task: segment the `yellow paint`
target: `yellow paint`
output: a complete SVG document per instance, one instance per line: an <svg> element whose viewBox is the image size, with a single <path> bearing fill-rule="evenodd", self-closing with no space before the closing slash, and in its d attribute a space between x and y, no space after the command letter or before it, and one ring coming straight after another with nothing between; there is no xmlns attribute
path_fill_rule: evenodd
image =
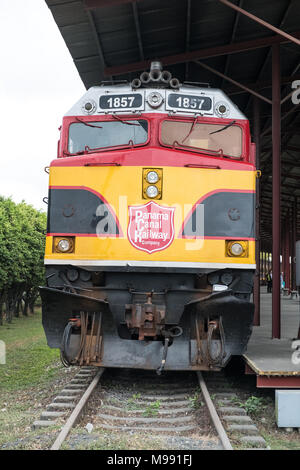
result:
<svg viewBox="0 0 300 470"><path fill-rule="evenodd" d="M256 171L240 171L174 167L161 167L163 171L163 178L162 199L156 202L164 206L175 207L175 239L167 249L150 254L134 248L127 239L128 211L128 206L146 204L147 200L143 199L143 167L126 166L96 167L50 167L50 186L83 186L93 189L103 195L112 207L118 217L123 233L123 238L76 237L74 253L62 254L52 253L53 240L51 236L47 237L46 248L46 259L120 260L187 262L242 264L255 264L255 242L250 240L249 245L248 257L241 257L230 258L226 255L225 240L202 240L178 239L182 224L194 204L204 195L212 191L225 189L248 190L255 190Z"/></svg>

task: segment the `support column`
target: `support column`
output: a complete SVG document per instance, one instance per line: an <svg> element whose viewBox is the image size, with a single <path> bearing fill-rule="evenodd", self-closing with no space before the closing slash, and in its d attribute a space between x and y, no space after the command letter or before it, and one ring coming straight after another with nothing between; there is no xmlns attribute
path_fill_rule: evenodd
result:
<svg viewBox="0 0 300 470"><path fill-rule="evenodd" d="M284 226L283 239L282 253L283 259L283 268L282 270L284 274L285 287L290 291L290 236L290 231L291 213L289 209L287 216Z"/></svg>
<svg viewBox="0 0 300 470"><path fill-rule="evenodd" d="M295 198L295 202L293 204L291 222L291 246L290 250L291 258L291 290L296 290L296 265L295 261L296 253L296 248L297 226L297 198Z"/></svg>
<svg viewBox="0 0 300 470"><path fill-rule="evenodd" d="M256 216L255 220L256 234L256 244L255 248L256 268L254 280L254 285L253 296L255 308L254 317L254 325L259 327L260 323L260 179L256 177ZM256 96L254 99L253 113L254 125L254 141L256 145L256 170L260 169L260 105L259 101Z"/></svg>
<svg viewBox="0 0 300 470"><path fill-rule="evenodd" d="M272 46L272 147L273 151L272 160L272 196L273 200L272 213L272 338L280 338L281 331L280 278L280 240L281 236L280 225L280 197L281 175L280 161L281 139L281 122L280 118L281 110L280 64L280 46L276 44Z"/></svg>

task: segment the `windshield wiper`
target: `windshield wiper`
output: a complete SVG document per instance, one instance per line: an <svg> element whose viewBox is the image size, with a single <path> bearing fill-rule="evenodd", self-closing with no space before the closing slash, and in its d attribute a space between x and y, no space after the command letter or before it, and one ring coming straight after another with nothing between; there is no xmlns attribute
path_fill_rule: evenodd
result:
<svg viewBox="0 0 300 470"><path fill-rule="evenodd" d="M80 119L81 118L76 117L76 120L81 123L89 127L91 127L100 129L104 128L101 126L97 126L92 124Z"/></svg>
<svg viewBox="0 0 300 470"><path fill-rule="evenodd" d="M236 123L235 119L234 121L233 121L222 128L218 130L211 132L208 134L210 135L221 132L225 130L230 127Z"/></svg>
<svg viewBox="0 0 300 470"><path fill-rule="evenodd" d="M83 153L92 153L96 151L108 151L112 149L119 148L123 148L134 147L134 142L130 139L128 143L126 144L115 145L104 147L90 148L89 146L85 146L85 149Z"/></svg>
<svg viewBox="0 0 300 470"><path fill-rule="evenodd" d="M182 141L182 143L190 136L193 131L198 119L198 116L195 116L195 117L190 130L186 136Z"/></svg>
<svg viewBox="0 0 300 470"><path fill-rule="evenodd" d="M139 123L135 123L122 120L120 117L114 114L112 114L112 117L117 120L123 123L123 124L137 126L141 126L141 124Z"/></svg>
<svg viewBox="0 0 300 470"><path fill-rule="evenodd" d="M63 150L63 154L67 156L77 156L82 155L86 153L84 150L72 153L69 152L65 150Z"/></svg>

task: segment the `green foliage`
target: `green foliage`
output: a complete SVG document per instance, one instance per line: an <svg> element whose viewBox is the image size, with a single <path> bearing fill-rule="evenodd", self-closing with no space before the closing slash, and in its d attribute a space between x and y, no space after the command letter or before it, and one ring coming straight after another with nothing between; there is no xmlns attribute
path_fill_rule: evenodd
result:
<svg viewBox="0 0 300 470"><path fill-rule="evenodd" d="M139 409L143 406L141 404L137 402L141 397L141 393L135 393L137 394L133 394L132 397L127 400L127 403L126 408L129 410L134 410Z"/></svg>
<svg viewBox="0 0 300 470"><path fill-rule="evenodd" d="M248 414L253 415L259 415L266 407L264 398L255 396L250 396L247 400L243 402L239 400L236 401L236 404L241 407L245 409Z"/></svg>
<svg viewBox="0 0 300 470"><path fill-rule="evenodd" d="M26 318L24 317L9 325L7 324L0 328L0 338L6 343L6 364L0 365L0 394L3 401L3 392L14 392L17 390L24 390L45 383L56 374L57 370L60 368L59 351L48 347L41 322L41 310L37 309L36 315Z"/></svg>
<svg viewBox="0 0 300 470"><path fill-rule="evenodd" d="M196 393L192 396L194 397L189 397L190 406L195 409L198 409L203 406L203 402L200 399L201 394L198 392L194 392Z"/></svg>
<svg viewBox="0 0 300 470"><path fill-rule="evenodd" d="M12 314L18 315L22 300L24 303L23 313L27 314L28 306L32 311L34 302L38 294L38 286L43 283L44 275L43 261L45 241L46 219L46 214L36 210L31 206L26 204L24 201L18 204L14 203L10 198L5 198L0 196L0 322L2 315L2 307L5 301L7 318L10 322Z"/></svg>
<svg viewBox="0 0 300 470"><path fill-rule="evenodd" d="M158 412L160 408L161 404L159 400L157 400L154 402L149 404L143 414L146 417L150 417L157 416Z"/></svg>

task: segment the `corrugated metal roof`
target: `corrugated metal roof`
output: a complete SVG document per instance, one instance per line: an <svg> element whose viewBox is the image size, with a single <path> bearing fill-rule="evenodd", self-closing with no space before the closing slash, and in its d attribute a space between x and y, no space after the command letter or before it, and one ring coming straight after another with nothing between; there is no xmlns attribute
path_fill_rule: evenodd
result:
<svg viewBox="0 0 300 470"><path fill-rule="evenodd" d="M247 41L275 37L274 33L261 25L215 0L138 0L134 2L127 0L110 0L46 0L83 81L86 87L98 85L101 80L111 78L104 75L106 68L124 66L130 70L132 64L153 59L232 44L237 44ZM270 46L236 53L201 59L202 62L237 81L246 85L271 99L271 87L272 65ZM282 218L294 200L295 195L300 195L299 179L292 176L295 172L292 168L300 168L300 126L299 111L289 98L282 106L282 115L291 111L282 121L282 147L283 175L289 174L293 170L289 177L282 176L284 207ZM300 37L300 9L298 0L232 0L232 2L275 26ZM194 62L185 63L183 58L181 63L172 64L165 67L181 80L208 82L214 87L222 88L248 117L252 122L252 96L222 78L201 67ZM272 135L267 131L271 124L271 105L261 101L262 133L262 144L261 165L263 173L262 198L262 226L265 234L270 233L270 209L272 201L270 194L271 151ZM300 79L300 49L295 43L285 42L281 45L281 73L286 79L281 91L283 97L291 91L291 77ZM113 76L114 79L130 79L139 76L139 72L128 72ZM91 3L98 4L97 8L87 9Z"/></svg>

